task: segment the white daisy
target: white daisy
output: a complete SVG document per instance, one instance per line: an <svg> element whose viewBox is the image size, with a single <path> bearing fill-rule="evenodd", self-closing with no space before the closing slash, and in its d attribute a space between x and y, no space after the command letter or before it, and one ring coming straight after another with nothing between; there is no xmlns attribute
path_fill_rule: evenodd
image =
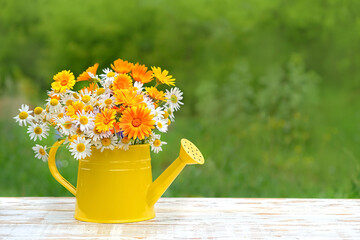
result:
<svg viewBox="0 0 360 240"><path fill-rule="evenodd" d="M147 106L147 108L151 109L149 110L154 110L155 108L155 106L151 98L145 95L143 97L143 101Z"/></svg>
<svg viewBox="0 0 360 240"><path fill-rule="evenodd" d="M156 121L162 118L164 117L162 116L166 113L164 112L162 107L158 107L155 109L151 109L151 113L154 117L153 119Z"/></svg>
<svg viewBox="0 0 360 240"><path fill-rule="evenodd" d="M94 116L91 112L87 113L86 113L83 109L81 113L77 113L78 119L73 122L79 127L82 132L86 132L92 130L94 127L95 126L94 121Z"/></svg>
<svg viewBox="0 0 360 240"><path fill-rule="evenodd" d="M57 118L55 121L57 122L59 129L60 134L64 136L74 135L76 132L76 124L75 124L70 116L65 116L62 118Z"/></svg>
<svg viewBox="0 0 360 240"><path fill-rule="evenodd" d="M94 75L93 73L89 72L87 72L90 77L95 80L100 81L99 77L97 76L99 75Z"/></svg>
<svg viewBox="0 0 360 240"><path fill-rule="evenodd" d="M46 148L48 147L44 146L44 147L40 145L37 144L33 147L32 148L35 153L35 157L42 160L42 161L46 162L48 158L48 153L46 152Z"/></svg>
<svg viewBox="0 0 360 240"><path fill-rule="evenodd" d="M53 114L61 112L62 106L59 101L58 99L54 98L49 98L46 100L48 104L47 105L47 109L50 114Z"/></svg>
<svg viewBox="0 0 360 240"><path fill-rule="evenodd" d="M35 124L31 124L28 126L28 130L27 133L29 133L30 137L30 139L36 141L38 137L41 142L42 138L46 138L49 135L48 130L49 132L49 127L45 124L39 123L41 124L37 123Z"/></svg>
<svg viewBox="0 0 360 240"><path fill-rule="evenodd" d="M158 139L162 136L159 134L157 134L152 132L149 136L149 142L150 142L156 139Z"/></svg>
<svg viewBox="0 0 360 240"><path fill-rule="evenodd" d="M111 136L106 138L102 138L102 139L97 141L94 143L97 149L100 149L102 153L104 149L108 149L113 150L117 144L117 140L118 140L116 136L114 135Z"/></svg>
<svg viewBox="0 0 360 240"><path fill-rule="evenodd" d="M88 140L84 137L78 137L77 139L70 143L70 151L74 158L78 160L83 159L90 156L91 154L91 149L90 140Z"/></svg>
<svg viewBox="0 0 360 240"><path fill-rule="evenodd" d="M107 108L111 108L116 105L115 104L116 99L108 93L109 94L103 94L99 100L99 104L101 105L98 107L102 109Z"/></svg>
<svg viewBox="0 0 360 240"><path fill-rule="evenodd" d="M179 88L175 87L176 88L172 88L170 91L166 90L166 92L165 96L167 100L167 103L166 103L174 112L174 110L176 111L180 109L180 105L184 105L183 104L180 100L184 99L183 98L182 93Z"/></svg>
<svg viewBox="0 0 360 240"><path fill-rule="evenodd" d="M102 88L97 88L96 90L95 88L95 93L97 97L96 99L100 98L101 96L102 95L108 93L109 93L108 89Z"/></svg>
<svg viewBox="0 0 360 240"><path fill-rule="evenodd" d="M49 91L47 91L47 95L49 96L62 98L66 92L56 92L53 90Z"/></svg>
<svg viewBox="0 0 360 240"><path fill-rule="evenodd" d="M63 104L61 105L68 106L72 105L75 101L79 100L74 97L74 93L73 92L69 92L68 94L68 92L61 98L60 102Z"/></svg>
<svg viewBox="0 0 360 240"><path fill-rule="evenodd" d="M75 100L73 101L80 101L81 100L80 95L76 92L72 92L72 96Z"/></svg>
<svg viewBox="0 0 360 240"><path fill-rule="evenodd" d="M82 102L89 105L93 104L94 100L94 97L93 97L91 92L88 91L88 89L82 89L80 92L80 98Z"/></svg>
<svg viewBox="0 0 360 240"><path fill-rule="evenodd" d="M35 121L42 121L44 119L45 115L45 111L40 107L36 107L34 110L34 117Z"/></svg>
<svg viewBox="0 0 360 240"><path fill-rule="evenodd" d="M28 123L31 123L31 121L33 118L33 116L29 115L33 112L31 111L29 111L29 106L22 103L21 108L19 108L20 113L16 116L13 118L17 121L15 122L19 122L19 125L22 126L27 126Z"/></svg>
<svg viewBox="0 0 360 240"><path fill-rule="evenodd" d="M136 81L134 81L134 85L133 85L138 95L140 95L144 89L143 84L143 83Z"/></svg>
<svg viewBox="0 0 360 240"><path fill-rule="evenodd" d="M167 119L159 118L157 119L155 124L157 129L161 132L167 132L168 128L168 123Z"/></svg>
<svg viewBox="0 0 360 240"><path fill-rule="evenodd" d="M127 138L128 137L124 137L118 142L118 146L121 150L122 149L126 151L129 150L129 146L131 145L131 139Z"/></svg>
<svg viewBox="0 0 360 240"><path fill-rule="evenodd" d="M114 79L118 74L115 72L114 72L108 68L104 69L103 70L104 74L100 74L101 80L100 82L103 87L107 88L111 85L114 80Z"/></svg>
<svg viewBox="0 0 360 240"><path fill-rule="evenodd" d="M150 142L151 150L156 153L159 153L157 152L162 151L162 145L168 144L165 142L160 140L160 135L157 135L153 134L156 136L152 137L152 138Z"/></svg>
<svg viewBox="0 0 360 240"><path fill-rule="evenodd" d="M167 116L163 118L168 118L168 116L173 123L175 120L174 112L169 106L166 110L165 108L165 116Z"/></svg>
<svg viewBox="0 0 360 240"><path fill-rule="evenodd" d="M90 139L91 137L93 141L97 141L103 138L107 138L111 136L112 135L111 131L103 132L99 132L96 128L95 126L92 130L87 132L87 135Z"/></svg>

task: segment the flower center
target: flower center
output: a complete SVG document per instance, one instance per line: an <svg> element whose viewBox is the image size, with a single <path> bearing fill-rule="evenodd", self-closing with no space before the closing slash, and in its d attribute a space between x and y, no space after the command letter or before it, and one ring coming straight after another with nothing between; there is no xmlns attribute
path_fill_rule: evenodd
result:
<svg viewBox="0 0 360 240"><path fill-rule="evenodd" d="M19 118L23 120L27 118L28 117L28 113L23 111L24 112L22 112L19 114Z"/></svg>
<svg viewBox="0 0 360 240"><path fill-rule="evenodd" d="M123 137L125 138L121 138L123 139L121 140L123 144L128 144L130 141L131 140L127 137Z"/></svg>
<svg viewBox="0 0 360 240"><path fill-rule="evenodd" d="M105 91L105 89L104 88L100 88L96 90L98 91L96 93L98 96L104 93Z"/></svg>
<svg viewBox="0 0 360 240"><path fill-rule="evenodd" d="M65 104L66 104L66 106L74 105L72 104L74 103L73 100L69 99L68 99Z"/></svg>
<svg viewBox="0 0 360 240"><path fill-rule="evenodd" d="M142 123L140 119L136 118L134 119L133 119L131 123L132 123L133 127L139 127L141 124Z"/></svg>
<svg viewBox="0 0 360 240"><path fill-rule="evenodd" d="M71 121L67 121L64 123L64 127L67 129L70 129L72 125L72 122Z"/></svg>
<svg viewBox="0 0 360 240"><path fill-rule="evenodd" d="M88 122L88 118L85 116L81 116L80 118L80 122L82 125L86 125Z"/></svg>
<svg viewBox="0 0 360 240"><path fill-rule="evenodd" d="M67 79L63 79L61 82L62 87L63 86L66 86L68 84L68 80Z"/></svg>
<svg viewBox="0 0 360 240"><path fill-rule="evenodd" d="M79 99L79 97L77 93L73 93L73 97L76 99Z"/></svg>
<svg viewBox="0 0 360 240"><path fill-rule="evenodd" d="M77 134L79 135L83 133L79 127L78 127L76 131Z"/></svg>
<svg viewBox="0 0 360 240"><path fill-rule="evenodd" d="M79 143L76 148L78 152L84 152L86 147L85 146L83 143Z"/></svg>
<svg viewBox="0 0 360 240"><path fill-rule="evenodd" d="M40 127L35 127L34 129L34 133L38 135L42 133L42 128Z"/></svg>
<svg viewBox="0 0 360 240"><path fill-rule="evenodd" d="M85 95L82 97L82 101L85 103L89 102L91 98L89 95Z"/></svg>
<svg viewBox="0 0 360 240"><path fill-rule="evenodd" d="M107 77L111 78L109 77L114 77L115 75L115 73L113 72L108 72L107 75Z"/></svg>
<svg viewBox="0 0 360 240"><path fill-rule="evenodd" d="M85 110L86 112L90 112L93 111L93 106L91 105L87 105L86 107L85 105Z"/></svg>
<svg viewBox="0 0 360 240"><path fill-rule="evenodd" d="M55 106L58 104L58 100L56 99L51 99L50 101L50 105Z"/></svg>
<svg viewBox="0 0 360 240"><path fill-rule="evenodd" d="M96 128L94 128L94 133L98 135L102 133Z"/></svg>
<svg viewBox="0 0 360 240"><path fill-rule="evenodd" d="M177 103L178 99L176 95L171 95L170 99L172 103Z"/></svg>
<svg viewBox="0 0 360 240"><path fill-rule="evenodd" d="M159 147L161 145L161 141L158 139L156 139L153 144L155 147Z"/></svg>
<svg viewBox="0 0 360 240"><path fill-rule="evenodd" d="M169 114L166 110L164 114L165 115L163 115L166 120L169 116Z"/></svg>
<svg viewBox="0 0 360 240"><path fill-rule="evenodd" d="M162 128L163 126L161 122L158 122L157 125L159 128Z"/></svg>
<svg viewBox="0 0 360 240"><path fill-rule="evenodd" d="M38 115L42 113L43 109L40 107L36 107L34 110L34 114Z"/></svg>
<svg viewBox="0 0 360 240"><path fill-rule="evenodd" d="M41 148L40 150L39 148L39 152L41 155L45 155L46 154L45 150Z"/></svg>
<svg viewBox="0 0 360 240"><path fill-rule="evenodd" d="M58 118L62 118L63 117L63 113L59 113L58 116Z"/></svg>
<svg viewBox="0 0 360 240"><path fill-rule="evenodd" d="M112 99L106 99L105 102L106 105L110 105L112 103Z"/></svg>
<svg viewBox="0 0 360 240"><path fill-rule="evenodd" d="M103 146L108 146L112 143L111 142L110 138L103 138L101 141Z"/></svg>

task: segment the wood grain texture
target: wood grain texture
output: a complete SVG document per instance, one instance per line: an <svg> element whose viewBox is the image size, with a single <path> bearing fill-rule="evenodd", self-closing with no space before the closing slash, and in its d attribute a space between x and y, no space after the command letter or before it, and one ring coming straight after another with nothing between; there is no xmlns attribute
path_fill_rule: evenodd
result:
<svg viewBox="0 0 360 240"><path fill-rule="evenodd" d="M223 198L161 198L155 207L157 215L155 219L142 222L121 224L106 224L90 223L78 221L73 218L75 205L75 198L0 198L0 239L316 239L360 239L360 200L346 199L245 199Z"/></svg>

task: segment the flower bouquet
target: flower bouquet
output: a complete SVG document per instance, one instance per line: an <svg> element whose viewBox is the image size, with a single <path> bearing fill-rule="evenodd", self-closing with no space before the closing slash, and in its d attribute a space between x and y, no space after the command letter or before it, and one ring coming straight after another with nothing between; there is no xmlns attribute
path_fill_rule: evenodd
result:
<svg viewBox="0 0 360 240"><path fill-rule="evenodd" d="M167 71L157 67L148 68L138 63L134 64L118 59L108 68L104 69L102 74L97 75L98 63L90 67L75 79L74 74L68 70L61 71L55 75L44 108L38 106L31 112L26 104L21 106L19 114L15 118L18 123L28 127L28 132L32 140L41 140L49 135L49 128L54 127L58 133L59 139L50 149L48 154L46 146L37 145L33 147L36 157L48 162L49 168L54 178L76 197L75 218L81 221L115 223L142 221L155 217L154 205L184 167L188 164L204 164L204 159L199 150L188 140L182 138L179 156L153 183L152 178L150 150L158 153L166 142L160 140L160 134L166 132L169 126L174 120L174 112L180 109L183 93L176 87L162 91L156 87L175 86L175 80ZM67 146L72 154L79 162L77 184L76 188L61 175L56 166L55 158L58 147L63 144ZM75 92L76 82L83 82L87 85Z"/></svg>
<svg viewBox="0 0 360 240"><path fill-rule="evenodd" d="M27 132L32 140L36 141L48 137L50 128L54 127L60 138L69 149L74 158L78 160L91 156L93 147L100 150L118 148L127 151L130 145L150 144L152 152L158 153L166 142L161 140L161 133L167 132L169 126L174 120L174 112L179 110L182 104L183 94L178 87L173 87L164 91L158 89L159 86L175 86L175 79L164 70L159 67L151 67L151 71L144 65L138 63L134 64L117 58L111 65L111 68L105 68L99 76L97 72L99 63L88 68L76 78L70 70L64 70L54 75L45 105L36 107L33 111L29 110L29 106L23 104L19 110L19 114L13 118L22 126L27 126ZM33 148L36 157L44 161L48 159L48 147L36 144ZM86 86L77 91L73 90L77 82L87 82Z"/></svg>

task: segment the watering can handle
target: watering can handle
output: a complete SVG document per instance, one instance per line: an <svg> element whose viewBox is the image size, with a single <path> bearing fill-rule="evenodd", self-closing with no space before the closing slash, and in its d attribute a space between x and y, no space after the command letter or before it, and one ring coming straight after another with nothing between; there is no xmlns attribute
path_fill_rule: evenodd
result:
<svg viewBox="0 0 360 240"><path fill-rule="evenodd" d="M50 171L54 178L69 191L75 196L76 196L76 188L61 175L58 170L56 166L56 162L55 158L58 147L65 141L63 140L62 140L54 143L54 144L51 148L49 153L48 164Z"/></svg>

